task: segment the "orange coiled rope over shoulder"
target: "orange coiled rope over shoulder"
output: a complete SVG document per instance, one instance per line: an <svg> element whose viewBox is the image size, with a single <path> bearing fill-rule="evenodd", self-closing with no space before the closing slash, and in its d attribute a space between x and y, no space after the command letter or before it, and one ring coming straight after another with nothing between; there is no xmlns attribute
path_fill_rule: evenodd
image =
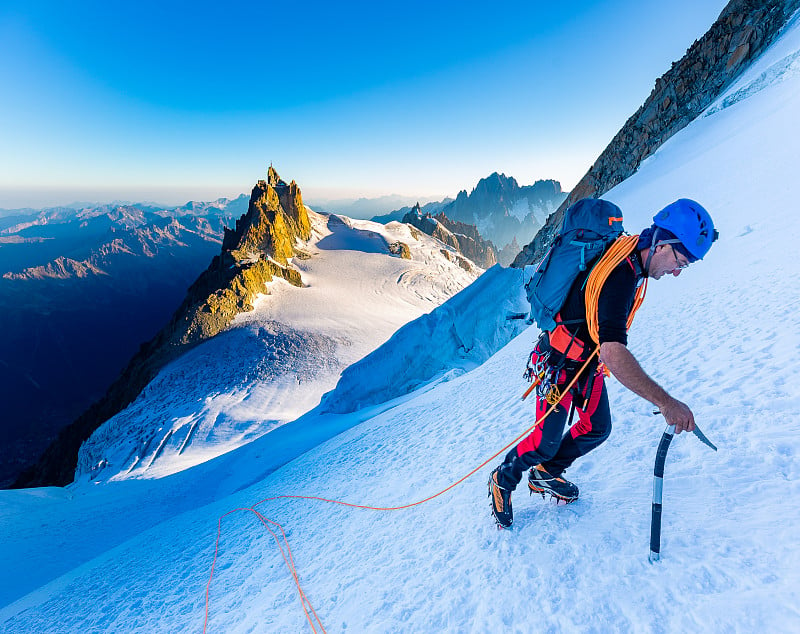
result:
<svg viewBox="0 0 800 634"><path fill-rule="evenodd" d="M593 268L587 279L585 294L587 324L590 335L595 344L599 344L598 305L599 297L604 284L612 271L634 251L638 242L639 235L623 235L616 239ZM646 277L644 283L636 289L633 305L627 320L627 328L630 328L636 312L643 302L646 293L647 279Z"/></svg>
<svg viewBox="0 0 800 634"><path fill-rule="evenodd" d="M590 336L596 345L591 357L595 357L599 352L598 302L600 294L605 283L611 272L633 252L638 243L639 235L623 235L615 240L593 267L586 281L585 290L586 319ZM646 293L647 277L641 286L637 287L632 307L625 327L630 328L635 314L642 303ZM525 400L541 381L541 377L537 377L522 395L522 400ZM607 370L603 371L608 375Z"/></svg>

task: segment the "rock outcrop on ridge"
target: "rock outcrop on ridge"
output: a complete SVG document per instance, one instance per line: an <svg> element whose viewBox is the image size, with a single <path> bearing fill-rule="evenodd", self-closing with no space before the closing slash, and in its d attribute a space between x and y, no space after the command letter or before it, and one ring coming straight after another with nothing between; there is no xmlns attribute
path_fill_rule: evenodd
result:
<svg viewBox="0 0 800 634"><path fill-rule="evenodd" d="M73 423L64 429L46 451L38 463L21 475L15 483L15 487L66 485L73 480L80 445L106 420L128 406L164 366L192 347L224 330L239 312L251 310L255 295L268 292L265 283L278 276L297 286L302 284L299 273L290 266L288 260L293 257L296 241L310 238L310 224L300 191L295 182L288 184L281 180L276 171L270 166L267 180L259 181L252 192L247 213L237 221L235 230L226 229L220 254L214 257L208 268L190 287L183 302L167 325L150 341L143 345L102 399L92 406Z"/></svg>
<svg viewBox="0 0 800 634"><path fill-rule="evenodd" d="M371 218L372 221L384 224L394 221L402 222L403 217L408 213L414 209L414 206L406 206L382 215L376 215ZM435 201L423 204L420 208L423 214L429 213L435 215L440 212L443 207L453 202L452 198L447 197L440 201ZM416 204L419 205L418 201Z"/></svg>
<svg viewBox="0 0 800 634"><path fill-rule="evenodd" d="M761 52L771 44L792 15L800 6L800 0L731 0L705 35L693 43L684 56L656 81L654 89L641 107L632 115L561 205L535 237L516 257L512 266L521 267L541 259L562 221L565 208L583 197L599 197L634 173L644 159L651 155L668 139L691 122L735 80Z"/></svg>
<svg viewBox="0 0 800 634"><path fill-rule="evenodd" d="M444 244L449 246L482 268L487 269L497 263L496 250L491 242L483 239L474 225L470 225L449 219L445 214L439 213L434 216L429 213L423 213L418 202L403 218L402 222L407 223L434 237Z"/></svg>

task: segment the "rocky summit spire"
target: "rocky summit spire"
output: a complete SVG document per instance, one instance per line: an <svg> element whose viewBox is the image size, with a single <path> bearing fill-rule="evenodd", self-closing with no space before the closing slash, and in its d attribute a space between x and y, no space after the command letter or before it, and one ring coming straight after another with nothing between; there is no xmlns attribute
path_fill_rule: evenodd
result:
<svg viewBox="0 0 800 634"><path fill-rule="evenodd" d="M293 180L288 186L279 176L274 168L270 165L267 181L260 180L252 191L248 212L237 221L235 231L226 231L223 243L223 258L227 252L233 259L228 258L225 264L231 264L238 260L257 258L259 253L263 253L284 265L293 254L295 239L307 240L310 236L310 224L299 187Z"/></svg>
<svg viewBox="0 0 800 634"><path fill-rule="evenodd" d="M270 186L275 187L281 185L285 186L287 184L281 180L277 172L271 164L269 165L268 172L267 182Z"/></svg>
<svg viewBox="0 0 800 634"><path fill-rule="evenodd" d="M80 446L100 425L130 404L165 365L198 344L214 336L226 328L239 313L252 310L252 303L257 294L268 294L267 283L277 276L296 286L302 286L300 273L288 264L298 240L307 240L311 235L310 223L299 188L294 181L287 185L270 165L267 180L259 180L252 192L248 210L236 223L235 230L226 229L221 252L190 287L184 300L167 325L150 341L143 345L103 398L62 431L37 464L19 478L15 486L21 487L55 485L64 486L73 480Z"/></svg>

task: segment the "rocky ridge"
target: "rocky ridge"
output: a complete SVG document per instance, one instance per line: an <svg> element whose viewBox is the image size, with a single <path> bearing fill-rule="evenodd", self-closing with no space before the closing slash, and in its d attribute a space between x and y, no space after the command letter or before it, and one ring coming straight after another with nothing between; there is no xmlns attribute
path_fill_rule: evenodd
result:
<svg viewBox="0 0 800 634"><path fill-rule="evenodd" d="M384 224L394 221L402 222L403 217L420 204L417 202L415 206L406 206L383 215L376 215L371 218L372 221ZM454 199L447 197L440 201L436 201L423 204L420 208L423 214L429 213L435 215L440 212L443 207L451 203Z"/></svg>
<svg viewBox="0 0 800 634"><path fill-rule="evenodd" d="M520 267L539 261L563 221L563 213L569 205L584 197L599 197L634 173L644 159L651 155L668 139L691 122L727 88L731 85L756 57L771 44L792 15L800 6L800 0L731 0L705 35L694 42L685 55L657 80L651 94L640 108L632 115L591 167L531 242L517 256L511 266Z"/></svg>
<svg viewBox="0 0 800 634"><path fill-rule="evenodd" d="M238 313L252 309L252 302L256 295L268 292L265 284L277 276L297 286L302 285L300 274L290 266L289 260L294 254L297 241L310 238L310 223L299 188L294 181L287 185L270 166L267 180L259 181L252 192L247 213L237 221L235 230L225 229L221 252L188 290L186 297L167 325L150 341L142 346L119 377L101 399L58 435L37 464L19 477L14 486L21 487L69 484L73 479L79 447L99 425L131 403L162 367L200 342L212 337L226 328Z"/></svg>
<svg viewBox="0 0 800 634"><path fill-rule="evenodd" d="M470 225L449 219L444 213L433 215L429 212L423 212L418 202L403 218L402 222L409 224L447 245L482 268L487 269L497 263L496 250L491 242L483 239L474 225Z"/></svg>

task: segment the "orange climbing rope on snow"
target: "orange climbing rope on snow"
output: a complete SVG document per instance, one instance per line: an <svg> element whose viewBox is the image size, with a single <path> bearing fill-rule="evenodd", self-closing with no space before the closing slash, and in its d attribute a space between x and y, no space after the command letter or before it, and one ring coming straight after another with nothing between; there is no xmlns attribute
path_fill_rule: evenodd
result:
<svg viewBox="0 0 800 634"><path fill-rule="evenodd" d="M506 445L462 477L444 489L421 500L403 505L391 507L382 507L356 504L314 496L282 495L266 498L257 502L251 507L234 509L220 516L213 560L206 590L204 634L208 625L210 600L210 589L219 552L219 544L221 536L221 524L223 517L239 511L247 511L255 513L272 535L280 549L287 567L297 587L306 617L312 630L316 634L320 631L324 633L325 629L302 588L285 532L279 523L265 517L254 508L259 505L270 501L286 499L314 500L354 508L378 511L395 511L407 509L423 504L440 496L462 483L529 434L559 405L557 401L536 421ZM599 349L595 349L573 379L564 390L563 394L567 393L597 353ZM280 530L286 549L285 553L276 533L270 528L270 524L277 526Z"/></svg>
<svg viewBox="0 0 800 634"><path fill-rule="evenodd" d="M214 558L212 564L211 573L206 590L206 605L203 632L206 633L208 622L210 584L217 558L221 533L221 521L226 516L239 511L250 512L254 513L274 538L282 555L286 565L292 576L301 599L301 603L306 617L314 633L319 634L311 616L312 614L322 634L327 633L301 586L290 547L284 530L281 524L265 517L254 508L259 502L252 507L232 509L218 518L218 530ZM276 533L270 528L270 524L277 526L280 531L284 543L286 547L285 551Z"/></svg>

